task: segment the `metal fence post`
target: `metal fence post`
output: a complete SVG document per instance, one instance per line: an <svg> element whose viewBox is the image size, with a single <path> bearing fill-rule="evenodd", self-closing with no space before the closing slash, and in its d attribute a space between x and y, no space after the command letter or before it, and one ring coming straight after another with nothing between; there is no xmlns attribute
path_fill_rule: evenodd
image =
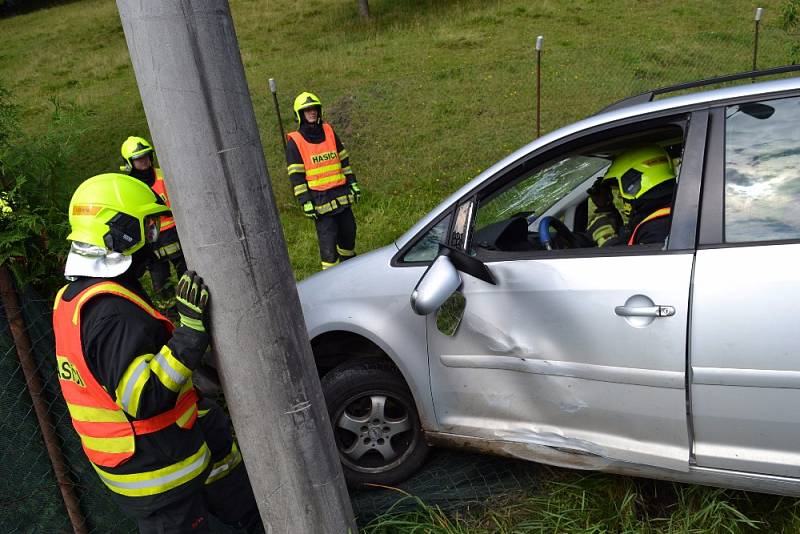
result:
<svg viewBox="0 0 800 534"><path fill-rule="evenodd" d="M6 266L0 266L0 294L20 363L42 435L71 524L76 534L88 534L86 521L81 511L74 490L74 485L70 478L66 462L62 453L52 420L43 397L43 388L32 353L30 340L28 336L17 294L9 271Z"/></svg>

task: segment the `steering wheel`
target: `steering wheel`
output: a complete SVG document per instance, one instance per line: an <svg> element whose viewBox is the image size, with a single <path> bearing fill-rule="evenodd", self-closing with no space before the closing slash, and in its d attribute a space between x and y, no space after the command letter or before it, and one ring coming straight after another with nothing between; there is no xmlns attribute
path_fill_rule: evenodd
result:
<svg viewBox="0 0 800 534"><path fill-rule="evenodd" d="M538 230L538 234L540 242L547 250L574 248L579 248L580 244L576 236L560 219L550 216L545 216L540 219ZM555 237L551 236L551 227L555 232Z"/></svg>

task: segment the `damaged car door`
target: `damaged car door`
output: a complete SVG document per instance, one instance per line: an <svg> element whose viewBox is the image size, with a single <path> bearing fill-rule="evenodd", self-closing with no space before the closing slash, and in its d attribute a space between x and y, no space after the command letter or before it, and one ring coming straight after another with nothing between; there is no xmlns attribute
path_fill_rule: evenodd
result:
<svg viewBox="0 0 800 534"><path fill-rule="evenodd" d="M608 168L610 160L576 149L571 155L538 156L539 163L507 180L500 191L479 191L456 208L468 226L454 224L450 242L486 265L495 283L462 272L455 317L444 330L439 312L426 315L432 393L437 417L444 439L469 438L495 452L575 467L597 467L618 461L685 471L689 469L689 437L686 401L686 350L689 295L694 253L693 247L680 250L664 246L633 246L569 248L551 251L537 244L537 212L556 217L572 230L586 229L586 188ZM702 162L706 123L700 133L689 137L682 155ZM567 451L581 461L560 460L552 452ZM686 136L690 122L686 119L681 125ZM506 221L497 213L514 213ZM642 132L648 141L658 136Z"/></svg>

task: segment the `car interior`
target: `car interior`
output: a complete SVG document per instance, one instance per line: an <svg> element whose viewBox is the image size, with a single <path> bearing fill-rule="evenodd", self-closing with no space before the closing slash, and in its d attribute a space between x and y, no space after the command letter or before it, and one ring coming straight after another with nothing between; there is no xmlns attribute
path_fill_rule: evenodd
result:
<svg viewBox="0 0 800 534"><path fill-rule="evenodd" d="M511 171L508 178L499 185L479 196L470 254L488 259L499 255L507 256L511 253L525 253L555 249L589 249L598 247L587 230L595 210L587 191L597 180L602 178L616 157L636 146L656 144L666 149L678 177L684 142L684 123L670 123L642 132L631 133L600 141L582 149L568 152L544 163L535 162L526 169L524 164L517 173ZM627 224L627 214L617 188L612 186L615 207Z"/></svg>

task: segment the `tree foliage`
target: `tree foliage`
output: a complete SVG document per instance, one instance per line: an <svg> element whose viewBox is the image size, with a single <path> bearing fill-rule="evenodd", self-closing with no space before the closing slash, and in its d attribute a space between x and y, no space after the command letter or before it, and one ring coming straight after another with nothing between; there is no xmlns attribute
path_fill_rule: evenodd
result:
<svg viewBox="0 0 800 534"><path fill-rule="evenodd" d="M36 285L48 291L62 281L61 271L67 248L66 236L68 232L67 207L74 181L69 172L68 161L76 152L81 133L80 124L84 113L73 106L66 106L53 97L50 101L53 107L51 124L43 135L32 137L25 134L20 127L18 109L14 104L8 91L0 87L0 199L0 263L9 265L20 283Z"/></svg>

